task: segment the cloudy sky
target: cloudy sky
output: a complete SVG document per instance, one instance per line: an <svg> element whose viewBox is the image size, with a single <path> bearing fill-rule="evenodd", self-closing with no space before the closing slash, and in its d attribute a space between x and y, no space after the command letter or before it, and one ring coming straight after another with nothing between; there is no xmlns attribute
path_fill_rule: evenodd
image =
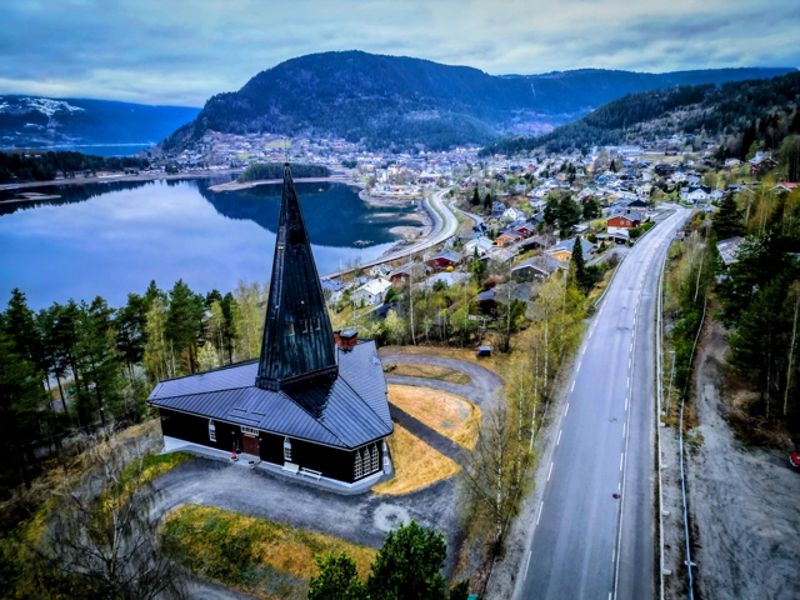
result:
<svg viewBox="0 0 800 600"><path fill-rule="evenodd" d="M0 93L24 93L68 97L88 97L200 106L213 93L238 89L253 75L293 56L329 50L360 49L371 52L421 57L441 62L474 66L493 74L530 73L586 67L616 68L657 72L682 69L740 66L800 66L800 2L796 0L451 0L226 0L218 2L195 0L28 0L4 3L0 25Z"/></svg>

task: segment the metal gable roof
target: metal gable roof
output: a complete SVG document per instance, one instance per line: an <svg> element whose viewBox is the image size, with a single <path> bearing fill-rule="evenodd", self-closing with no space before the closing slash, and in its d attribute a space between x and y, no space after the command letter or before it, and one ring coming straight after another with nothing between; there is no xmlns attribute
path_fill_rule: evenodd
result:
<svg viewBox="0 0 800 600"><path fill-rule="evenodd" d="M349 351L336 352L341 374L329 384L318 382L279 391L265 390L253 385L258 364L254 362L163 382L157 386L147 401L154 406L252 427L278 434L344 448L353 448L390 434L392 427L386 395L386 384L373 341L356 345Z"/></svg>

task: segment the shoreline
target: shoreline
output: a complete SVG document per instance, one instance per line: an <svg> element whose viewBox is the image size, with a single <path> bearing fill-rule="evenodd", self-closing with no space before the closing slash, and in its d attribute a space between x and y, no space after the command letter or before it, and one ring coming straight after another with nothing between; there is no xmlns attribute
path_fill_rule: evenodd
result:
<svg viewBox="0 0 800 600"><path fill-rule="evenodd" d="M82 185L118 182L136 182L162 180L171 180L205 178L235 175L241 173L244 169L235 169L213 170L203 169L170 174L162 172L150 172L135 174L126 174L86 177L82 176L66 179L0 184L0 191L12 191L25 189L71 185Z"/></svg>
<svg viewBox="0 0 800 600"><path fill-rule="evenodd" d="M272 179L263 179L244 182L233 181L214 185L208 188L214 192L238 191L264 185L268 185L279 184L283 182L283 178L276 178ZM361 188L361 184L354 181L346 176L335 174L327 177L297 177L292 179L298 183L338 183Z"/></svg>

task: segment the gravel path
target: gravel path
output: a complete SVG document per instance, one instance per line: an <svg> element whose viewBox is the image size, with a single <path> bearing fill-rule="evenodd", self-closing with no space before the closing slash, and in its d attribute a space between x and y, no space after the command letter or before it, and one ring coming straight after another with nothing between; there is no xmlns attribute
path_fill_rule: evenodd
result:
<svg viewBox="0 0 800 600"><path fill-rule="evenodd" d="M786 452L760 448L747 448L737 441L723 416L725 407L720 398L721 376L719 366L724 360L726 341L722 330L715 326L708 335L698 356L697 399L699 425L695 431L703 436L701 446L689 455L689 503L696 535L694 560L698 568L697 586L703 599L722 598L797 599L800 595L800 477L787 466Z"/></svg>

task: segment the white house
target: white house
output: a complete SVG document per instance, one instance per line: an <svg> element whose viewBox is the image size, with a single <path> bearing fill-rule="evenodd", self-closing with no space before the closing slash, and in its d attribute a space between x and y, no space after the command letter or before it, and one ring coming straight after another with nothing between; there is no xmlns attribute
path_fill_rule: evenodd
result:
<svg viewBox="0 0 800 600"><path fill-rule="evenodd" d="M503 212L502 217L505 221L511 222L519 220L524 219L525 215L522 211L512 206L508 208Z"/></svg>
<svg viewBox="0 0 800 600"><path fill-rule="evenodd" d="M490 252L494 245L492 240L484 236L481 236L470 240L464 244L464 256L471 257L474 255L476 250L480 258Z"/></svg>
<svg viewBox="0 0 800 600"><path fill-rule="evenodd" d="M378 306L382 304L387 291L391 286L391 282L383 277L379 277L368 281L353 292L351 296L352 301L359 306L362 302L366 306Z"/></svg>

